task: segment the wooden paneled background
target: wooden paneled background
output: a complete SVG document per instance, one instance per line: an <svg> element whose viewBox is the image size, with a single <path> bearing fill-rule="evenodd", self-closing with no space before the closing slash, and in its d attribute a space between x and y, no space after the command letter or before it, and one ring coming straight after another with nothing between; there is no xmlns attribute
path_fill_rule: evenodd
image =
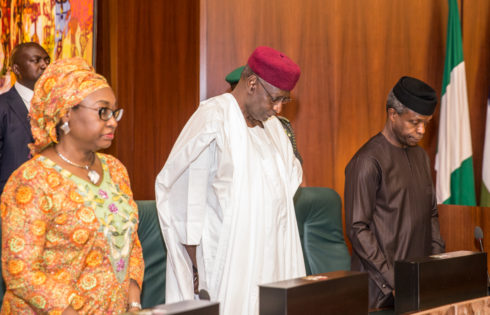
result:
<svg viewBox="0 0 490 315"><path fill-rule="evenodd" d="M269 45L286 53L302 67L302 76L293 94L295 101L286 107L283 114L291 120L297 134L297 142L304 159L304 169L308 186L329 186L343 195L345 165L360 146L383 127L385 119L385 97L400 76L411 75L426 81L440 93L445 52L447 13L447 0L233 0L190 0L168 1L130 0L98 0L97 69L110 78L121 107L125 108L125 116L120 124L115 143L109 152L115 155L127 166L132 182L133 191L137 199L154 199L154 179L164 163L179 132L196 107L199 99L223 93L228 87L223 78L228 72L243 64L257 45ZM464 0L462 6L464 52L466 64L475 168L476 186L479 191L487 96L490 80L490 0ZM437 139L438 109L422 144L434 161Z"/></svg>
<svg viewBox="0 0 490 315"><path fill-rule="evenodd" d="M238 1L205 0L200 22L206 24L205 50L206 60L206 96L220 94L227 86L223 79L226 74L237 66L246 63L248 55L257 45L270 45L286 53L301 66L303 72L293 93L297 101L284 109L284 115L291 120L297 134L297 142L304 159L304 168L308 185L332 187L343 196L344 168L352 156L363 143L382 129L385 121L385 101L387 93L402 75L411 75L426 81L440 93L444 63L448 6L446 0L419 1L399 0L360 1L356 0L278 0L264 1L260 0ZM473 146L478 190L480 186L481 162L487 96L490 79L490 2L486 0L467 1L463 3L464 52L466 59ZM438 110L422 144L434 161L437 140Z"/></svg>
<svg viewBox="0 0 490 315"><path fill-rule="evenodd" d="M116 140L108 152L120 159L127 168L131 179L131 186L136 199L154 199L154 182L183 126L194 111L199 100L199 2L190 0L168 1L128 0L98 0L98 11L97 70L106 76L115 90L119 105L125 111L116 133Z"/></svg>
<svg viewBox="0 0 490 315"><path fill-rule="evenodd" d="M479 226L485 234L485 231L490 231L490 207L481 207L450 205L440 205L438 209L441 235L446 243L446 252L462 250L481 251L480 244L475 238L474 233L474 227ZM483 251L487 253L487 270L490 270L490 261L488 258L488 253L490 253L490 241L488 238L490 234L487 233L482 241Z"/></svg>

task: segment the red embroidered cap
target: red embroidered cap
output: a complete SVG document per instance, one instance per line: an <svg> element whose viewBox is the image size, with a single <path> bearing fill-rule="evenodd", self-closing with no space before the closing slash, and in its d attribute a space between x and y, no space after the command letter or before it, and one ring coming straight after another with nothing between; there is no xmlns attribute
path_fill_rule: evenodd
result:
<svg viewBox="0 0 490 315"><path fill-rule="evenodd" d="M289 91L293 89L299 78L301 70L297 64L284 54L272 48L265 46L259 46L254 51L249 58L247 63L250 68L254 72L260 77L272 85L284 91Z"/></svg>

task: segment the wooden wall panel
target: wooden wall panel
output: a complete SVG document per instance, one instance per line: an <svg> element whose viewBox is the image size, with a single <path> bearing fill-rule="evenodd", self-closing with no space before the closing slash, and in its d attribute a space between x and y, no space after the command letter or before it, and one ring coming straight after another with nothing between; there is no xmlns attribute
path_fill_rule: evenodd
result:
<svg viewBox="0 0 490 315"><path fill-rule="evenodd" d="M302 67L302 75L293 95L296 101L286 107L283 114L291 120L297 134L297 142L304 159L304 169L308 185L332 187L342 195L344 188L344 167L362 144L382 129L385 119L385 100L387 94L399 77L409 74L430 83L440 95L445 53L447 14L447 0L422 1L402 0L381 0L377 1L337 0L322 1L312 0L251 0L245 1L201 0L206 18L201 20L206 30L205 42L200 51L205 55L206 64L201 66L201 70L206 72L205 93L201 92L206 98L226 91L225 75L237 66L245 64L249 55L257 45L268 45L283 51ZM481 157L484 129L483 117L486 107L486 97L490 80L488 68L489 52L489 2L485 0L464 1L464 47L467 64L473 147ZM437 141L438 113L437 109L433 121L429 126L422 144L434 162ZM477 187L481 178L481 158L475 158Z"/></svg>
<svg viewBox="0 0 490 315"><path fill-rule="evenodd" d="M490 208L486 207L477 207L448 205L439 205L439 215L441 235L446 242L446 251L468 250L473 251L480 251L480 247L479 242L476 241L474 235L474 228L477 226L481 226L483 233L483 248L485 252L490 253ZM490 270L490 261L487 256L487 269Z"/></svg>
<svg viewBox="0 0 490 315"><path fill-rule="evenodd" d="M467 73L468 97L472 134L473 152L476 182L477 202L480 200L483 148L486 121L487 99L490 89L490 1L484 0L463 0L463 7L462 21L463 25L463 44L465 63Z"/></svg>
<svg viewBox="0 0 490 315"><path fill-rule="evenodd" d="M110 78L121 106L125 108L125 116L119 126L115 142L108 151L118 157L128 167L136 199L153 198L154 178L164 163L179 132L196 107L199 96L199 75L201 75L202 99L224 92L227 88L224 76L234 68L245 63L252 50L259 45L269 45L283 51L297 61L302 68L302 75L293 95L297 100L285 108L284 113L292 122L297 134L299 147L305 160L304 168L308 185L332 187L343 195L344 168L350 158L363 143L383 127L385 116L384 104L386 95L398 78L405 74L416 76L426 81L440 91L445 50L447 1L379 0L375 1L341 0L248 0L188 0L178 1L98 0L98 16L97 69ZM479 188L487 92L489 83L489 53L490 2L486 0L463 1L463 31L477 187ZM436 152L437 112L422 144L433 160Z"/></svg>
<svg viewBox="0 0 490 315"><path fill-rule="evenodd" d="M482 227L482 208L478 207L447 205L439 205L439 218L441 234L446 243L446 251L468 250L475 251L480 251L479 245L476 241L474 235L474 228L478 226ZM488 235L490 238L490 229Z"/></svg>
<svg viewBox="0 0 490 315"><path fill-rule="evenodd" d="M97 51L98 57L97 68L110 79L120 106L126 111L117 129L115 144L107 151L120 159L127 168L130 175L133 193L136 199L154 199L154 183L156 176L164 164L177 137L187 120L195 109L199 98L198 78L199 50L199 1L195 0L167 1L111 0L99 0L98 5L99 34Z"/></svg>

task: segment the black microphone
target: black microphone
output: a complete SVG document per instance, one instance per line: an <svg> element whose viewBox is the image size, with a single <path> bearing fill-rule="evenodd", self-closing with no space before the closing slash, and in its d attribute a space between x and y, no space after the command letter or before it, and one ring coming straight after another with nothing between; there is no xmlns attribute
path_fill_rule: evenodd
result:
<svg viewBox="0 0 490 315"><path fill-rule="evenodd" d="M480 251L483 252L484 252L482 241L483 237L483 232L480 226L475 226L474 233L474 237L479 241L480 247Z"/></svg>
<svg viewBox="0 0 490 315"><path fill-rule="evenodd" d="M208 292L206 290L202 289L199 292L199 299L202 300L210 300L210 296Z"/></svg>
<svg viewBox="0 0 490 315"><path fill-rule="evenodd" d="M484 251L483 244L482 245L483 233L481 227L477 226L475 226L474 232L474 236L478 241L480 246L480 250L483 254ZM489 287L490 283L490 277L487 270L487 287Z"/></svg>

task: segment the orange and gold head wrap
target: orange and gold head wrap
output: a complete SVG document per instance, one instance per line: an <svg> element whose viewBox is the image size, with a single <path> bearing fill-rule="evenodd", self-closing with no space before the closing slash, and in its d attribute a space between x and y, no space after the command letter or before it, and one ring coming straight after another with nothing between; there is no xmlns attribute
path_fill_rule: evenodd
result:
<svg viewBox="0 0 490 315"><path fill-rule="evenodd" d="M96 73L93 68L82 58L77 57L73 58L56 60L48 66L35 85L33 98L31 102L30 113L31 120L30 120L34 143L29 145L32 155L39 153L53 142L57 143L56 126L69 109L79 104L82 100L95 91L109 86L106 80L103 76Z"/></svg>

